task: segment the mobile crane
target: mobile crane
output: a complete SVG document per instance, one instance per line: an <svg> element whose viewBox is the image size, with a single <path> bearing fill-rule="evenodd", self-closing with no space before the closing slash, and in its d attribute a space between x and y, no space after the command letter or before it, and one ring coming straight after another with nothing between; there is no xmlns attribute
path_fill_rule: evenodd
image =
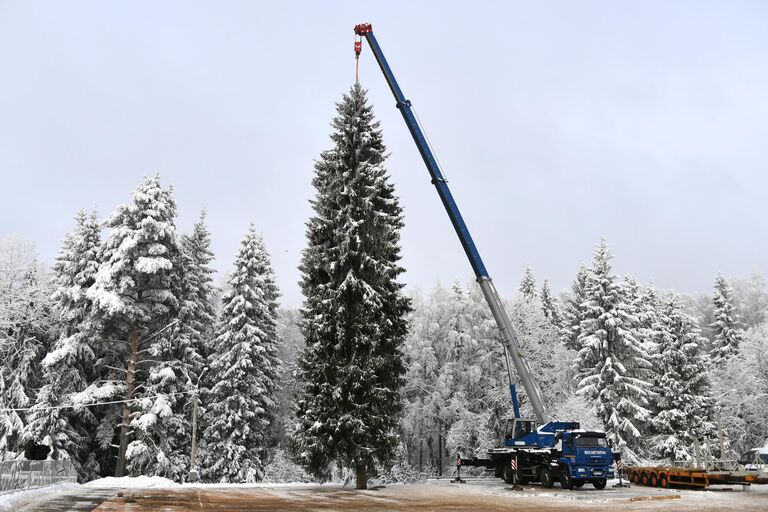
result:
<svg viewBox="0 0 768 512"><path fill-rule="evenodd" d="M511 432L506 435L503 446L489 450L487 458L459 459L457 463L467 466L484 467L509 483L526 483L539 480L544 487L551 487L557 479L564 488L579 487L589 481L598 489L604 489L608 478L613 478L613 457L604 432L582 430L578 422L549 421L540 391L530 367L520 351L518 337L438 164L413 111L411 102L406 99L374 35L371 23L354 26L356 37L354 48L357 60L362 50L362 38L366 39L382 71L399 109L427 168L434 185L473 269L477 280L500 331L505 357L515 416ZM519 406L511 374L510 357L522 383L536 419L520 419Z"/></svg>

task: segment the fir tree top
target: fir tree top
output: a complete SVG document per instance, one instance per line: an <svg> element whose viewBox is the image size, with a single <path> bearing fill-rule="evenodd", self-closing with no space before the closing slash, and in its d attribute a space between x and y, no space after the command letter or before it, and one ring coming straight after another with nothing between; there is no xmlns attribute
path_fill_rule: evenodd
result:
<svg viewBox="0 0 768 512"><path fill-rule="evenodd" d="M119 206L106 222L106 226L112 229L102 248L101 264L93 285L88 291L88 295L107 317L125 324L146 324L176 308L177 301L171 289L173 285L172 269L178 253L178 247L175 224L176 204L170 188L162 189L159 175L148 176L134 192L132 202Z"/></svg>
<svg viewBox="0 0 768 512"><path fill-rule="evenodd" d="M715 282L715 292L713 298L715 308L714 315L715 321L709 326L714 330L715 338L711 353L713 361L719 362L729 358L738 353L742 335L735 309L733 302L733 293L730 284L724 276L718 275Z"/></svg>
<svg viewBox="0 0 768 512"><path fill-rule="evenodd" d="M525 271L523 278L520 285L519 290L525 299L528 300L533 299L536 295L536 284L531 267L528 266Z"/></svg>

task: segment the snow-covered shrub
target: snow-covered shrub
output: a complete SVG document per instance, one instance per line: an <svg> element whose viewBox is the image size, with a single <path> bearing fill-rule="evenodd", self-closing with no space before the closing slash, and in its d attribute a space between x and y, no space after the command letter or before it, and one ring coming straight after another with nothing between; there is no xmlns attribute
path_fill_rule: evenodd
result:
<svg viewBox="0 0 768 512"><path fill-rule="evenodd" d="M396 450L392 465L388 468L380 472L378 476L375 480L375 484L410 483L415 483L424 481L426 477L425 473L420 473L417 468L411 464L405 445L400 442Z"/></svg>
<svg viewBox="0 0 768 512"><path fill-rule="evenodd" d="M312 482L312 478L304 471L302 467L294 463L286 454L284 450L280 449L276 449L272 460L264 466L263 478L263 482L270 483Z"/></svg>

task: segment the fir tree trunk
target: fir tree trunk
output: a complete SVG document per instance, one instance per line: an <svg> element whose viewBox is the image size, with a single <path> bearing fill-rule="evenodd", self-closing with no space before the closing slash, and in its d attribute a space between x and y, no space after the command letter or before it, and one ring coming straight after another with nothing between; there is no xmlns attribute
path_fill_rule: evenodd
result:
<svg viewBox="0 0 768 512"><path fill-rule="evenodd" d="M443 432L439 431L438 438L438 448L437 452L438 456L438 477L442 477L443 464L442 455L442 448L443 442L442 433Z"/></svg>
<svg viewBox="0 0 768 512"><path fill-rule="evenodd" d="M121 477L125 475L126 455L127 447L128 443L129 427L131 412L128 400L131 400L135 385L135 368L137 360L139 332L139 328L134 328L131 333L130 342L130 358L127 370L126 379L126 387L122 412L122 419L119 448L115 473L115 477Z"/></svg>
<svg viewBox="0 0 768 512"><path fill-rule="evenodd" d="M367 468L365 464L358 463L356 466L356 489L363 490L367 489Z"/></svg>

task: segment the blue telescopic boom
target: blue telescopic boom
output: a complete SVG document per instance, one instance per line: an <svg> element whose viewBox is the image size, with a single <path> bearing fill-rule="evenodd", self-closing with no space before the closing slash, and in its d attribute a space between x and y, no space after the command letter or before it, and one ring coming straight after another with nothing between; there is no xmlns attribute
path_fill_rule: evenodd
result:
<svg viewBox="0 0 768 512"><path fill-rule="evenodd" d="M528 364L520 352L517 334L509 319L502 302L488 273L444 177L413 112L410 101L406 99L374 35L370 24L360 24L355 27L355 35L366 38L373 53L396 100L396 106L400 111L432 178L432 182L436 189L464 249L488 304L499 327L507 357L511 357L525 389L537 419L543 424L546 420L546 413L539 389ZM359 56L360 44L356 42L355 51ZM511 381L510 365L507 360L507 366Z"/></svg>
<svg viewBox="0 0 768 512"><path fill-rule="evenodd" d="M358 25L355 30L358 35L365 36L396 100L396 106L400 111L426 165L442 202L457 233L475 274L478 279L488 277L488 273L444 177L411 108L411 102L406 99L393 74L369 25Z"/></svg>

